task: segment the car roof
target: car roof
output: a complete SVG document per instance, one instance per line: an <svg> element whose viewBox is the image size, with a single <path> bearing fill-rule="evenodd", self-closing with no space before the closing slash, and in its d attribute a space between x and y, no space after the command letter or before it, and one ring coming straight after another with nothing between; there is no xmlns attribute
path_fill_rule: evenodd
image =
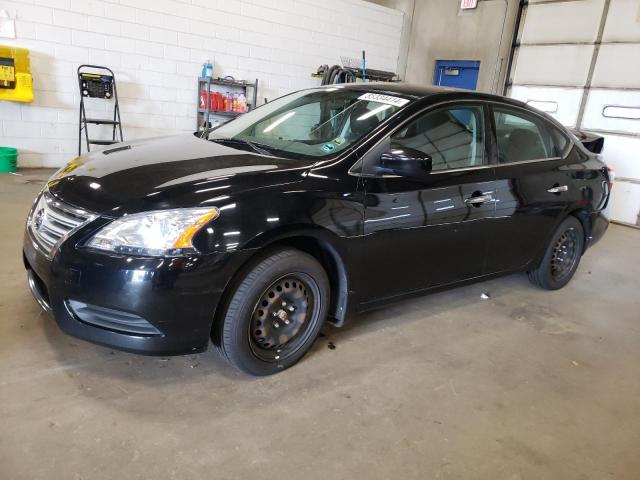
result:
<svg viewBox="0 0 640 480"><path fill-rule="evenodd" d="M472 100L494 102L498 102L504 105L509 105L525 109L545 119L561 129L565 128L559 121L547 113L534 108L524 102L510 97L469 90L430 85L422 85L399 82L370 82L372 83L349 84L341 84L341 88L367 92L376 92L392 95L399 95L405 97L410 97L421 102L424 106L445 101L466 100Z"/></svg>
<svg viewBox="0 0 640 480"><path fill-rule="evenodd" d="M341 86L346 89L365 90L375 92L386 92L409 96L416 98L423 98L437 94L461 92L465 90L456 89L445 87L413 84L401 82L372 82L370 83L348 84L342 84Z"/></svg>
<svg viewBox="0 0 640 480"><path fill-rule="evenodd" d="M402 82L371 82L373 83L355 84L341 84L342 88L362 91L377 92L389 94L394 94L411 97L415 99L425 99L438 96L438 100L443 100L449 97L452 99L474 99L507 103L522 107L528 107L525 103L508 97L480 92L440 86L411 84Z"/></svg>

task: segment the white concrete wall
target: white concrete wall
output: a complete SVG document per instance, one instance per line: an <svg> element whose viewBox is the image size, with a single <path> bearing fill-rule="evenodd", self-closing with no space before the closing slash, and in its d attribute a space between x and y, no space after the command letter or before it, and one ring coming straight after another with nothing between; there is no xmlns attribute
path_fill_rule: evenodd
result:
<svg viewBox="0 0 640 480"><path fill-rule="evenodd" d="M401 12L358 0L12 0L0 0L0 6L16 19L16 40L0 39L0 44L30 48L35 95L34 104L0 102L1 145L19 147L19 166L61 166L77 153L78 91L76 69L80 63L107 65L116 72L125 139L164 135L195 130L196 82L202 63L208 59L214 62L215 75L231 75L241 79L260 79L259 103L297 89L317 85L319 81L310 77L320 64L337 64L341 55L359 57L364 48L371 68L396 70L403 18ZM90 102L90 117L108 114L97 102Z"/></svg>

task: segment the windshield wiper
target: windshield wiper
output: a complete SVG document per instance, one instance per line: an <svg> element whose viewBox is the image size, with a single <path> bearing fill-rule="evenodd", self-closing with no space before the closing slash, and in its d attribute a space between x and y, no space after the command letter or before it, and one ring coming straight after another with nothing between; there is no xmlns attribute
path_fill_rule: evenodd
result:
<svg viewBox="0 0 640 480"><path fill-rule="evenodd" d="M263 155L273 155L273 153L269 151L271 147L244 139L228 138L216 138L209 141L225 145L246 145L253 149L256 152Z"/></svg>
<svg viewBox="0 0 640 480"><path fill-rule="evenodd" d="M206 128L201 132L199 134L199 138L203 139L208 137L208 136L211 132L213 129L213 127L208 127L210 128Z"/></svg>

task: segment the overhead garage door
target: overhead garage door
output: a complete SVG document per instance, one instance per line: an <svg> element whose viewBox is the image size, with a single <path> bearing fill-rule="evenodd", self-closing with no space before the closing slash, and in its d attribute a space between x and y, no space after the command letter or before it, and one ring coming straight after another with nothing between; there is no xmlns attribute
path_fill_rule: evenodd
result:
<svg viewBox="0 0 640 480"><path fill-rule="evenodd" d="M523 14L509 82L509 94L549 113L565 125L596 132L605 137L604 157L607 164L614 168L617 176L610 206L610 216L615 221L640 226L640 0L531 0L523 9Z"/></svg>

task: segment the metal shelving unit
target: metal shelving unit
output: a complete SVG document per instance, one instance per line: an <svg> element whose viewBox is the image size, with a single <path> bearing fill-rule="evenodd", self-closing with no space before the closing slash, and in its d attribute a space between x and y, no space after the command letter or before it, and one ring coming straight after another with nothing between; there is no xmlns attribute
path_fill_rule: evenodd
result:
<svg viewBox="0 0 640 480"><path fill-rule="evenodd" d="M206 101L206 108L200 108L200 93L205 89L209 100L211 92L225 93L228 91L231 93L244 93L247 100L248 111L252 110L257 105L257 95L258 79L253 83L239 80L223 78L215 78L198 77L196 123L197 132L211 126L212 117L222 119L221 124L246 112L240 112L216 110L211 110L210 105L210 101ZM251 95L249 95L249 89L253 89ZM225 87L232 90L224 90Z"/></svg>

